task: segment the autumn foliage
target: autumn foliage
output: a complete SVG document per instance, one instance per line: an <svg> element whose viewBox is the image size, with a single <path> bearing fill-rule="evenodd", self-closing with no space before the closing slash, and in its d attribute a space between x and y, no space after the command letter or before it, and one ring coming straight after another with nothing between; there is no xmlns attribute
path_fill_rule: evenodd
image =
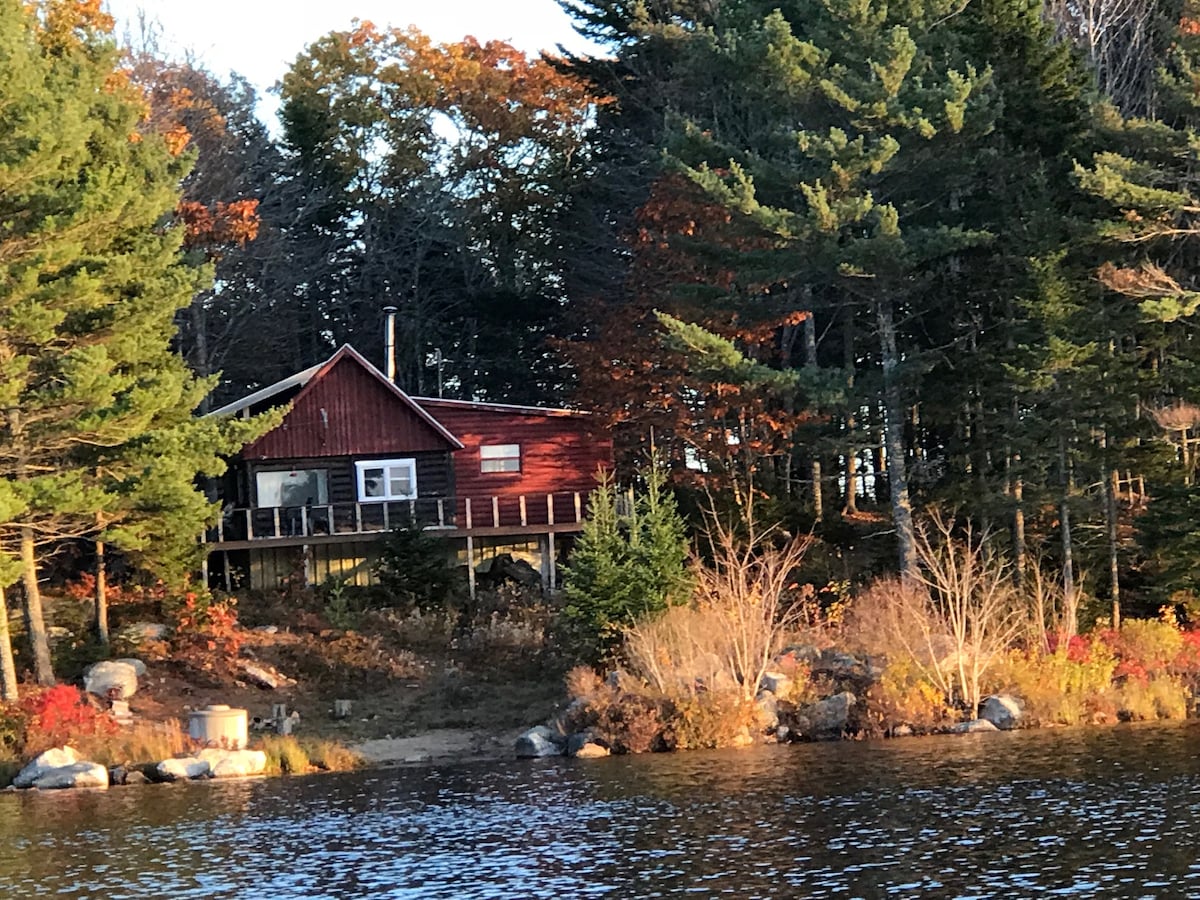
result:
<svg viewBox="0 0 1200 900"><path fill-rule="evenodd" d="M663 333L654 311L661 310L732 340L752 359L767 364L788 364L798 327L808 315L789 292L758 284L739 284L729 261L730 252L764 249L768 240L737 221L728 208L709 199L683 175L667 175L655 182L645 203L638 209L629 243L632 256L627 295L624 299L594 299L589 306L590 338L567 346L579 373L584 396L617 427L617 447L627 463L635 460L646 436L652 429L660 446L667 447L679 475L685 456L705 462L706 472L688 471L689 478L719 483L729 477L757 470L766 459L788 451L795 429L812 417L806 409L794 409L765 387L717 380L696 368L686 354L663 347ZM737 298L748 292L757 295L754 318L733 310L746 307Z"/></svg>

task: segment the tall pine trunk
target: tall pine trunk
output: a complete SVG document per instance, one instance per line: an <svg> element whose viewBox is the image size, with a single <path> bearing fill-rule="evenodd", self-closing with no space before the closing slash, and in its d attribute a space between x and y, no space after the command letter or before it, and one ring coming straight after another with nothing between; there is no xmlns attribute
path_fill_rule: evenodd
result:
<svg viewBox="0 0 1200 900"><path fill-rule="evenodd" d="M917 573L914 527L908 485L904 441L904 411L898 378L899 359L892 301L885 296L877 301L876 309L880 343L884 391L885 421L885 439L887 452L888 476L893 523L896 533L899 568L903 578L914 578Z"/></svg>
<svg viewBox="0 0 1200 900"><path fill-rule="evenodd" d="M33 656L35 680L41 686L53 686L55 681L38 579L33 528L29 526L22 526L20 533L20 551L24 592L26 626Z"/></svg>
<svg viewBox="0 0 1200 900"><path fill-rule="evenodd" d="M1060 431L1059 440L1059 456L1061 489L1060 508L1060 528L1062 552L1062 577L1064 608L1063 629L1067 638L1077 634L1078 624L1075 618L1076 602L1076 591L1073 562L1073 544L1070 517L1070 504L1069 500L1073 479L1068 461L1066 434Z"/></svg>
<svg viewBox="0 0 1200 900"><path fill-rule="evenodd" d="M823 518L824 512L824 504L822 478L822 466L819 454L814 447L811 451L810 473L812 486L813 518L819 523ZM805 358L804 363L805 368L814 370L818 367L815 320L814 313L810 310L808 315L803 322L803 333Z"/></svg>
<svg viewBox="0 0 1200 900"><path fill-rule="evenodd" d="M845 452L845 501L843 507L843 515L857 515L857 467L858 461L854 435L856 425L854 407L850 405L845 420L846 445ZM848 404L854 404L853 392L856 362L854 343L855 338L852 306L846 304L843 323L843 363L847 373L847 385L850 393Z"/></svg>
<svg viewBox="0 0 1200 900"><path fill-rule="evenodd" d="M95 623L97 638L102 646L107 647L110 641L108 618L105 543L101 540L96 540L95 545L96 560L95 583Z"/></svg>
<svg viewBox="0 0 1200 900"><path fill-rule="evenodd" d="M17 677L11 641L7 601L3 586L0 586L0 699L6 702L16 702L19 698Z"/></svg>

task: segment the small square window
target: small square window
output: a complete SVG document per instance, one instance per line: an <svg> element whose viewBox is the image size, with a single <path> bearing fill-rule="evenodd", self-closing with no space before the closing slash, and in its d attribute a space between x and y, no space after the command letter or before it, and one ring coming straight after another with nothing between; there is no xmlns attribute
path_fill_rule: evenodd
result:
<svg viewBox="0 0 1200 900"><path fill-rule="evenodd" d="M521 472L520 448L519 444L505 444L503 445L486 445L480 447L481 473L496 473Z"/></svg>
<svg viewBox="0 0 1200 900"><path fill-rule="evenodd" d="M417 498L415 463L414 459L397 459L393 460L373 460L356 462L359 501L380 500L408 500Z"/></svg>

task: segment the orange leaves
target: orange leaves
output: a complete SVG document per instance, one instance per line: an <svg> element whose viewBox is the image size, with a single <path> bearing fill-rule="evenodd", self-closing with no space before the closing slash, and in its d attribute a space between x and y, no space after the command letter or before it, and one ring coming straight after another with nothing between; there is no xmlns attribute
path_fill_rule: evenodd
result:
<svg viewBox="0 0 1200 900"><path fill-rule="evenodd" d="M181 155L186 149L191 138L189 130L183 124L176 124L163 132L162 136L170 154L177 157Z"/></svg>
<svg viewBox="0 0 1200 900"><path fill-rule="evenodd" d="M185 246L192 249L205 248L214 253L216 248L223 246L241 246L256 238L261 222L257 200L240 200L227 203L217 201L214 211L204 204L196 201L184 200L178 206L176 212L185 229Z"/></svg>
<svg viewBox="0 0 1200 900"><path fill-rule="evenodd" d="M1191 36L1200 35L1200 20L1191 17L1183 16L1179 22L1179 30L1181 34Z"/></svg>
<svg viewBox="0 0 1200 900"><path fill-rule="evenodd" d="M83 45L91 35L111 33L115 23L113 19L104 9L102 0L33 0L27 4L27 8L33 11L41 25L39 40L48 51L61 52Z"/></svg>

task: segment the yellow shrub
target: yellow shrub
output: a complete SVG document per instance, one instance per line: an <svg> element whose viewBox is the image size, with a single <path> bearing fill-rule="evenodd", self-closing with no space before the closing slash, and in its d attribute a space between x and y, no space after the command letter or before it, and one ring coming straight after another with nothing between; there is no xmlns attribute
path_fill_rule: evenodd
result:
<svg viewBox="0 0 1200 900"><path fill-rule="evenodd" d="M669 724L674 736L676 749L708 749L739 746L749 743L750 733L755 723L755 703L746 701L737 693L716 694L706 693L682 698L675 701Z"/></svg>
<svg viewBox="0 0 1200 900"><path fill-rule="evenodd" d="M1179 677L1160 675L1152 677L1144 683L1136 679L1128 679L1114 690L1120 718L1138 721L1161 719L1183 719L1187 716L1189 693Z"/></svg>
<svg viewBox="0 0 1200 900"><path fill-rule="evenodd" d="M905 724L917 731L927 731L935 729L953 717L942 690L923 676L917 664L910 657L900 656L886 666L878 682L869 688L866 699L869 719L883 732Z"/></svg>
<svg viewBox="0 0 1200 900"><path fill-rule="evenodd" d="M1064 649L1054 653L1030 653L1014 651L1007 655L995 673L996 688L1016 695L1022 701L1026 720L1035 725L1071 725L1089 722L1098 716L1107 717L1113 709L1112 682L1116 661L1109 649L1098 640L1093 640L1086 651L1071 655Z"/></svg>

